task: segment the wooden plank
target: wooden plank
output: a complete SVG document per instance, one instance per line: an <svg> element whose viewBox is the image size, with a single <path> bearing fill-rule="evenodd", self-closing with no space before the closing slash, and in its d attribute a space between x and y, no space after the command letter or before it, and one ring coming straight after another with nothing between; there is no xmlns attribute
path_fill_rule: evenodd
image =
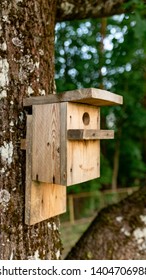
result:
<svg viewBox="0 0 146 280"><path fill-rule="evenodd" d="M26 147L27 145L26 153L26 178L25 195L25 223L28 224L29 224L30 220L30 216L31 216L30 212L31 206L31 191L32 173L32 117L31 115L27 115L26 124Z"/></svg>
<svg viewBox="0 0 146 280"><path fill-rule="evenodd" d="M49 183L60 184L60 172L57 170L60 170L60 108L59 110L60 104L47 104L43 105L33 105L33 133L32 138L33 136L32 159L32 180L44 182Z"/></svg>
<svg viewBox="0 0 146 280"><path fill-rule="evenodd" d="M106 139L113 139L114 137L114 130L98 130L92 129L88 130L80 129L69 129L67 132L67 136L68 140L89 140Z"/></svg>
<svg viewBox="0 0 146 280"><path fill-rule="evenodd" d="M67 140L67 186L76 184L90 180L96 178L100 176L100 140L78 141L71 141ZM77 104L69 102L67 108L67 130L72 129L93 129L95 130L100 129L100 108L95 108L97 107L81 104ZM86 112L89 116L90 120L88 124L84 123L83 117Z"/></svg>
<svg viewBox="0 0 146 280"><path fill-rule="evenodd" d="M32 117L31 115L27 115L27 119L26 140L26 176L25 199L25 222L27 225L31 225L35 224L44 220L63 213L66 211L66 187L64 186L59 185L55 184L50 184L32 181Z"/></svg>
<svg viewBox="0 0 146 280"><path fill-rule="evenodd" d="M30 218L31 219L27 220L27 224L32 225L37 223L55 216L64 213L66 210L66 187L64 186L54 184L50 184L41 182L32 181L31 186L31 190L30 211Z"/></svg>
<svg viewBox="0 0 146 280"><path fill-rule="evenodd" d="M79 89L71 91L67 91L59 94L54 94L46 96L42 96L25 98L23 101L23 105L26 107L34 105L44 104L48 104L62 102L73 102L87 104L97 106L109 106L123 103L123 97L119 95L112 93L108 91L94 88L87 88L83 89Z"/></svg>
<svg viewBox="0 0 146 280"><path fill-rule="evenodd" d="M64 103L60 103L60 121L61 125L60 134L60 160L61 164L60 169L60 174L61 180L60 184L66 186L67 182L67 104L65 101Z"/></svg>

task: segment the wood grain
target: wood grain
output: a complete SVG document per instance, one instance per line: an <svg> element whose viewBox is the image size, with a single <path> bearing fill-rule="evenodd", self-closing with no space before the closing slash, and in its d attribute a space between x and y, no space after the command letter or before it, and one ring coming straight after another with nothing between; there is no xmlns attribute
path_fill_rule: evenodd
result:
<svg viewBox="0 0 146 280"><path fill-rule="evenodd" d="M66 187L64 186L54 184L50 184L41 182L32 181L31 186L31 201L30 215L29 224L32 225L37 223L55 216L64 213L66 210Z"/></svg>
<svg viewBox="0 0 146 280"><path fill-rule="evenodd" d="M98 140L81 141L75 140L77 141L71 141L67 140L67 186L72 185L90 180L96 178L100 176L100 141ZM100 129L100 108L95 108L97 107L87 105L71 103L69 102L67 106L67 129L81 129L85 130L93 129L95 130ZM88 113L90 117L90 121L88 125L84 124L83 117L84 113Z"/></svg>
<svg viewBox="0 0 146 280"><path fill-rule="evenodd" d="M32 158L32 180L44 182L49 183L60 184L60 171L59 173L60 167L60 113L59 104L49 104L45 105L33 105L33 132L32 139L33 137Z"/></svg>
<svg viewBox="0 0 146 280"><path fill-rule="evenodd" d="M64 103L60 103L60 121L61 125L60 134L60 160L61 164L60 173L61 180L60 184L66 186L67 182L67 104L69 103L65 102L62 102Z"/></svg>
<svg viewBox="0 0 146 280"><path fill-rule="evenodd" d="M25 194L25 223L28 224L29 224L30 220L31 212L30 214L31 204L31 191L32 173L32 117L31 115L27 115L26 124L26 148L27 146L26 153L26 177Z"/></svg>
<svg viewBox="0 0 146 280"><path fill-rule="evenodd" d="M42 221L50 218L54 216L59 215L65 212L66 210L66 188L67 187L56 184L52 184L40 182L32 181L32 148L33 144L32 140L33 140L32 136L33 126L32 116L28 114L27 119L26 144L26 177L25 200L25 223L28 225L32 225L38 223Z"/></svg>
<svg viewBox="0 0 146 280"><path fill-rule="evenodd" d="M113 139L114 137L114 131L112 130L98 130L92 129L88 130L80 129L69 129L67 132L67 139L70 140L78 140L82 141L83 140L90 140Z"/></svg>
<svg viewBox="0 0 146 280"><path fill-rule="evenodd" d="M108 91L94 88L88 88L86 89L79 89L71 91L67 91L59 94L54 94L46 96L42 96L25 98L23 101L23 105L26 107L39 104L48 104L62 102L73 102L80 103L97 106L109 106L123 103L123 97L119 95L112 93Z"/></svg>

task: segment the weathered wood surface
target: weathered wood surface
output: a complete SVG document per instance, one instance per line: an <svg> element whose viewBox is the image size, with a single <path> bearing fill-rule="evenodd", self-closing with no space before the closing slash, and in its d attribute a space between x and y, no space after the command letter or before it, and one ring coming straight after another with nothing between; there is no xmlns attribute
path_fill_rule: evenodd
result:
<svg viewBox="0 0 146 280"><path fill-rule="evenodd" d="M92 130L76 129L69 129L67 132L67 136L68 140L91 140L108 139L113 139L114 137L114 131L112 130L98 130L90 129Z"/></svg>
<svg viewBox="0 0 146 280"><path fill-rule="evenodd" d="M49 183L60 184L60 171L59 173L60 167L60 111L59 104L45 104L43 105L33 106L33 125L32 132L33 130L32 136L33 140L32 153L32 180L44 182Z"/></svg>
<svg viewBox="0 0 146 280"><path fill-rule="evenodd" d="M66 186L67 184L67 104L65 101L64 103L60 103L60 122L61 126L60 133L60 157L61 165L60 174L61 180L60 184Z"/></svg>
<svg viewBox="0 0 146 280"><path fill-rule="evenodd" d="M27 146L26 153L26 175L25 192L25 223L28 224L30 223L30 218L31 212L30 214L31 204L31 191L32 173L32 117L31 115L27 115L26 130L26 148Z"/></svg>
<svg viewBox="0 0 146 280"><path fill-rule="evenodd" d="M66 210L66 187L57 184L47 183L37 181L37 182L32 180L32 164L33 152L32 154L33 148L33 139L32 135L33 129L33 118L31 115L27 115L27 121L26 144L26 178L25 201L25 224L32 225L60 214L64 213ZM40 177L45 176L42 164L42 162L38 165L41 173L39 173ZM40 113L41 108L37 111ZM51 164L50 162L49 168ZM41 132L41 130L38 131ZM43 139L43 134L42 137Z"/></svg>
<svg viewBox="0 0 146 280"><path fill-rule="evenodd" d="M37 223L55 216L64 213L66 210L66 187L64 186L54 184L50 184L41 182L32 181L31 186L30 207L29 211L30 213L28 222L29 226Z"/></svg>
<svg viewBox="0 0 146 280"><path fill-rule="evenodd" d="M67 140L67 182L67 186L83 182L96 178L100 176L100 140L78 141L71 141ZM69 102L67 105L67 130L74 129L93 129L95 130L100 129L100 108L92 106L81 104L77 104ZM83 122L83 117L86 112L90 118L88 125Z"/></svg>
<svg viewBox="0 0 146 280"><path fill-rule="evenodd" d="M44 104L48 104L62 102L73 102L87 104L97 106L109 106L119 104L121 105L123 102L123 97L119 95L112 93L108 91L94 88L89 88L85 89L79 89L71 91L67 91L59 94L54 95L54 94L46 96L40 96L36 97L26 98L23 101L24 106L26 107L34 105Z"/></svg>

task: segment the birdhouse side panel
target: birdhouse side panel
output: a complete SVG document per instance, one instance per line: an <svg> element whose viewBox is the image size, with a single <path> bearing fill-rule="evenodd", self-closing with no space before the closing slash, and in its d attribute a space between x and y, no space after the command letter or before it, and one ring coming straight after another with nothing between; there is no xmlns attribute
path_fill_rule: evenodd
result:
<svg viewBox="0 0 146 280"><path fill-rule="evenodd" d="M61 169L60 167L61 180L60 184L64 186L67 186L67 107L68 103L67 102L63 102L61 103L60 104L60 122L61 126L60 133L60 155Z"/></svg>

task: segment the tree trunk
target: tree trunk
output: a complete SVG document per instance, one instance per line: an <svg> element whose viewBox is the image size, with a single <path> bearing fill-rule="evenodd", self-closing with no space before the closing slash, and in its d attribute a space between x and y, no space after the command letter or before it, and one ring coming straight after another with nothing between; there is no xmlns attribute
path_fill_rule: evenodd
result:
<svg viewBox="0 0 146 280"><path fill-rule="evenodd" d="M101 20L100 33L101 39L99 45L98 51L99 55L99 61L98 65L99 69L99 78L98 78L100 85L99 83L99 88L102 89L104 89L103 76L102 72L102 68L104 65L105 56L104 53L105 49L104 51L104 40L106 36L107 20L107 18L102 18Z"/></svg>
<svg viewBox="0 0 146 280"><path fill-rule="evenodd" d="M146 260L146 187L140 189L119 203L108 207L104 209L99 213L86 231L80 239L75 246L70 252L66 258L68 260L83 260L87 259L94 260L116 260L133 259Z"/></svg>
<svg viewBox="0 0 146 280"><path fill-rule="evenodd" d="M26 122L25 121L25 112L23 106L23 98L27 96L53 93L54 77L54 31L56 4L56 0L23 0L13 0L9 1L1 0L0 9L2 13L0 28L1 35L0 48L0 62L1 74L0 85L2 108L2 129L3 133L1 150L2 158L2 177L3 187L0 192L1 229L0 233L1 240L0 259L59 259L62 247L59 232L59 223L58 218L51 219L32 226L28 226L24 224L24 214L25 174L25 152L20 150L20 139L25 137Z"/></svg>

